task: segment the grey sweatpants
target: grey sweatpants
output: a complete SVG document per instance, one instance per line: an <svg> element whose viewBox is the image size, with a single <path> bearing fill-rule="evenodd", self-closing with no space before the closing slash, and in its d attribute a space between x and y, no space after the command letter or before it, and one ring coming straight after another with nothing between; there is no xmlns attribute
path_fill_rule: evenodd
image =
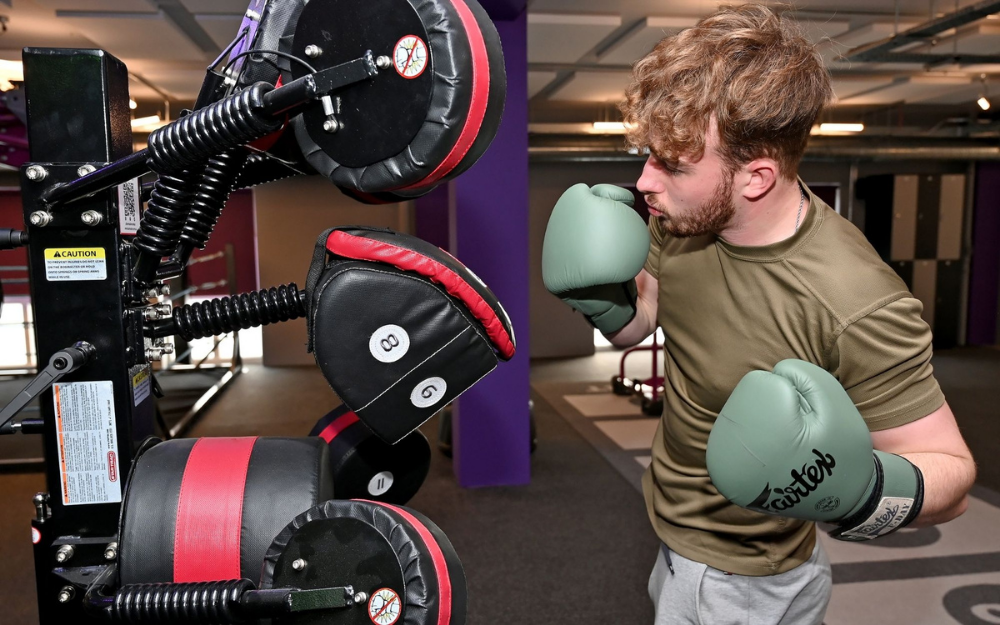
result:
<svg viewBox="0 0 1000 625"><path fill-rule="evenodd" d="M655 625L821 625L832 591L831 567L818 539L815 548L809 560L794 569L777 575L754 577L726 573L686 558L662 546L650 577L648 589L655 608ZM667 563L668 556L673 569L672 574Z"/></svg>

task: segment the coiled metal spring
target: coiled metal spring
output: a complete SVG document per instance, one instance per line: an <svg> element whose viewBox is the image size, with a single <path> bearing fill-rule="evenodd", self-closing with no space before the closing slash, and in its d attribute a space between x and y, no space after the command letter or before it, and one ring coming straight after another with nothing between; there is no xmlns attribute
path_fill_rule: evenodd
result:
<svg viewBox="0 0 1000 625"><path fill-rule="evenodd" d="M193 248L204 249L219 218L238 177L248 158L247 152L242 149L234 149L209 159L198 183L187 217L180 235L180 240Z"/></svg>
<svg viewBox="0 0 1000 625"><path fill-rule="evenodd" d="M210 158L264 136L280 128L283 120L264 113L262 109L264 96L273 89L272 85L261 82L220 101L198 110L168 125L155 130L148 139L149 157L148 161L151 169L160 174L169 173L203 164Z"/></svg>
<svg viewBox="0 0 1000 625"><path fill-rule="evenodd" d="M157 259L172 254L180 238L191 203L192 196L198 185L199 178L186 171L182 171L177 176L161 175L156 182L133 245L139 250Z"/></svg>
<svg viewBox="0 0 1000 625"><path fill-rule="evenodd" d="M255 589L253 583L245 579L219 582L200 582L184 584L139 584L126 586L117 592L111 611L114 621L149 624L164 623L184 623L188 625L200 625L242 623L246 621L239 614L240 599L244 592Z"/></svg>
<svg viewBox="0 0 1000 625"><path fill-rule="evenodd" d="M173 321L175 333L187 340L212 336L241 329L251 328L302 317L306 314L305 306L300 297L300 293L295 283L207 301L175 308L173 312Z"/></svg>

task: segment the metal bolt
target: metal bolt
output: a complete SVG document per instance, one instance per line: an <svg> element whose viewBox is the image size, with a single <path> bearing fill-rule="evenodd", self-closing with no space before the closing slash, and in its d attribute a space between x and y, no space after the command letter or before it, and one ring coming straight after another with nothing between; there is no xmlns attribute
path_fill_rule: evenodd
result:
<svg viewBox="0 0 1000 625"><path fill-rule="evenodd" d="M292 566L293 570L297 571L301 571L305 569L308 563L303 559L299 558L292 562Z"/></svg>
<svg viewBox="0 0 1000 625"><path fill-rule="evenodd" d="M387 69L391 67L392 61L390 57L382 55L376 58L376 66L380 69Z"/></svg>
<svg viewBox="0 0 1000 625"><path fill-rule="evenodd" d="M92 226L98 225L102 221L103 217L98 211L88 210L81 214L81 219L85 225Z"/></svg>
<svg viewBox="0 0 1000 625"><path fill-rule="evenodd" d="M36 520L39 522L43 522L47 519L46 507L49 497L47 493L39 492L33 498L33 503L36 509Z"/></svg>
<svg viewBox="0 0 1000 625"><path fill-rule="evenodd" d="M80 177L84 176L97 170L93 165L88 164L84 164L78 168L77 173Z"/></svg>
<svg viewBox="0 0 1000 625"><path fill-rule="evenodd" d="M111 561L115 560L117 556L118 544L117 542L110 542L106 547L104 554L104 559Z"/></svg>
<svg viewBox="0 0 1000 625"><path fill-rule="evenodd" d="M39 227L43 227L49 224L53 218L50 212L44 211L33 211L29 217L29 223L34 226Z"/></svg>
<svg viewBox="0 0 1000 625"><path fill-rule="evenodd" d="M342 127L341 123L334 119L329 119L324 122L323 126L323 130L328 133L332 134L338 132Z"/></svg>
<svg viewBox="0 0 1000 625"><path fill-rule="evenodd" d="M31 181L38 182L44 179L48 173L46 169L39 165L31 165L26 169L25 176Z"/></svg>
<svg viewBox="0 0 1000 625"><path fill-rule="evenodd" d="M55 560L59 563L64 563L70 560L73 556L75 552L75 548L71 545L62 545L57 551L55 556Z"/></svg>
<svg viewBox="0 0 1000 625"><path fill-rule="evenodd" d="M357 592L353 598L355 603L363 603L367 601L368 597L367 593L361 592Z"/></svg>
<svg viewBox="0 0 1000 625"><path fill-rule="evenodd" d="M60 357L53 362L53 365L56 369L61 371L67 367L69 363L67 359L63 357Z"/></svg>
<svg viewBox="0 0 1000 625"><path fill-rule="evenodd" d="M70 586L64 586L60 591L58 595L58 602L63 604L67 603L72 600L75 596L76 591L74 587Z"/></svg>
<svg viewBox="0 0 1000 625"><path fill-rule="evenodd" d="M159 347L150 347L145 350L146 359L149 361L161 361L163 356L164 352L163 348Z"/></svg>
<svg viewBox="0 0 1000 625"><path fill-rule="evenodd" d="M318 57L322 55L323 51L318 45L310 44L306 46L304 51L307 57L314 58Z"/></svg>

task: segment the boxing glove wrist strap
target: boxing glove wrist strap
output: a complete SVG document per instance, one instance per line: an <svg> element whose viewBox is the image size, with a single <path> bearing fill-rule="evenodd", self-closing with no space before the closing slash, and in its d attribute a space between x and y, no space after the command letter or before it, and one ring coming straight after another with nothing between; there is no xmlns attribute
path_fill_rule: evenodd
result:
<svg viewBox="0 0 1000 625"><path fill-rule="evenodd" d="M904 527L919 515L923 502L923 478L920 469L903 457L875 450L874 455L875 466L874 485L866 502L858 511L841 521L838 528L830 532L830 536L838 540L859 541L874 539Z"/></svg>

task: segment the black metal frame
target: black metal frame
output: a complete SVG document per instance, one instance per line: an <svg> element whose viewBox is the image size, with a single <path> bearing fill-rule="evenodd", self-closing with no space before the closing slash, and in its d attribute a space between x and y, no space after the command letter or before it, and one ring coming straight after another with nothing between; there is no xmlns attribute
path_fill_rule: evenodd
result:
<svg viewBox="0 0 1000 625"><path fill-rule="evenodd" d="M36 314L35 329L39 363L80 341L94 347L85 365L63 377L62 382L111 382L113 390L113 410L118 449L114 464L119 484L127 477L142 441L154 433L154 397L136 398L135 377L151 373L150 360L164 336L183 333L176 308L172 319L159 321L147 298L169 277L155 267L161 260L133 244L131 237L120 233L117 187L150 171L157 156L148 149L132 153L127 70L122 62L101 50L26 48L23 54L31 162L21 168L22 199L28 242L29 275ZM106 620L84 609L84 593L95 578L107 579L116 556L121 502L69 505L64 504L59 442L60 434L51 386L40 394L41 418L6 425L12 431L43 430L47 493L35 496L36 518L32 520L39 613L41 624L89 624ZM359 59L303 77L277 89L268 87L258 111L276 118L350 84L366 80L379 73L370 52ZM89 248L104 250L106 278L64 281L47 279L46 249ZM270 317L256 318L238 327L250 327L304 315L303 301L294 284L254 294ZM143 278L137 268L144 263L153 267ZM221 327L211 326L207 335L219 333Z"/></svg>

